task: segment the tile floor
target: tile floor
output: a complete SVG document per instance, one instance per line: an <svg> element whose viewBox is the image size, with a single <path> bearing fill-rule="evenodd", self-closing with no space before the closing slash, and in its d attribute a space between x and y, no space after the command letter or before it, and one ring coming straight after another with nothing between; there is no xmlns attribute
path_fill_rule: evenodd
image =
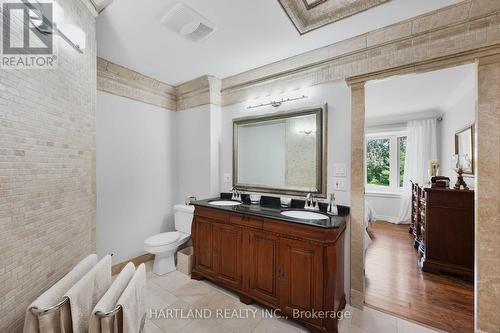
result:
<svg viewBox="0 0 500 333"><path fill-rule="evenodd" d="M146 333L167 333L171 332L202 333L208 332L219 333L231 332L246 333L263 333L267 332L278 333L293 333L306 332L308 331L296 323L280 318L270 318L264 314L265 309L256 304L246 305L240 302L236 294L207 281L194 281L188 276L176 271L163 276L156 276L150 269L151 265L148 264L146 305L150 319L147 323ZM339 332L344 333L430 333L435 331L375 310L368 308L362 311L347 306L346 311L350 311L353 317L349 319L345 318L339 322ZM200 316L204 314L209 318L194 319L189 317L193 314L190 310L197 310ZM177 309L177 313L182 314L183 318L172 319L173 312L169 313L167 309ZM218 318L217 311L228 311L226 318ZM229 318L238 313L245 318Z"/></svg>

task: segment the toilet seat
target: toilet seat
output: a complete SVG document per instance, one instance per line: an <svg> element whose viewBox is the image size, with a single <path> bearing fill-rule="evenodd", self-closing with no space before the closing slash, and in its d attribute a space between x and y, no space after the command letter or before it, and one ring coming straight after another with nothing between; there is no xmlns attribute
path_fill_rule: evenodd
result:
<svg viewBox="0 0 500 333"><path fill-rule="evenodd" d="M175 242L181 237L180 233L175 231L176 232L166 232L155 235L145 240L145 245L152 247L156 247L170 244Z"/></svg>
<svg viewBox="0 0 500 333"><path fill-rule="evenodd" d="M176 231L172 232L167 232L155 235L147 239L144 243L144 247L145 251L153 254L157 254L161 253L175 249L180 245L184 243L189 239L190 235L186 234Z"/></svg>

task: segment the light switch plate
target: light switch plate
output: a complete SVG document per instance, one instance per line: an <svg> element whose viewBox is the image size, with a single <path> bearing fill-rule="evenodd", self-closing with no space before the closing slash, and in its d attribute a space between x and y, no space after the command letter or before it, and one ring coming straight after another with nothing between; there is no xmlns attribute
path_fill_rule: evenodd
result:
<svg viewBox="0 0 500 333"><path fill-rule="evenodd" d="M346 177L346 172L347 174L346 168L346 164L334 164L334 176L337 177Z"/></svg>
<svg viewBox="0 0 500 333"><path fill-rule="evenodd" d="M226 172L223 176L224 178L224 182L226 183L230 183L231 181L231 174L227 173Z"/></svg>
<svg viewBox="0 0 500 333"><path fill-rule="evenodd" d="M333 187L335 191L346 191L347 189L346 179L344 178L340 178L336 177L334 178L333 179Z"/></svg>

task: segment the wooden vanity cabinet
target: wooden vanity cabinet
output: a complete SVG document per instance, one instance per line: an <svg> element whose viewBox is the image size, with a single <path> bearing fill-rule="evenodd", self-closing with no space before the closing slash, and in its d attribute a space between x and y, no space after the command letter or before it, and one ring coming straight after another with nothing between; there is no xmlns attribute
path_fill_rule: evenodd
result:
<svg viewBox="0 0 500 333"><path fill-rule="evenodd" d="M240 261L241 255L240 255L242 240L242 231L240 227L224 224L216 224L214 227L214 232L212 237L214 238L214 266L217 279L236 288L241 287L242 281L242 274L241 270L242 262Z"/></svg>
<svg viewBox="0 0 500 333"><path fill-rule="evenodd" d="M342 310L345 306L344 283L344 236L345 224L336 229L329 229L264 218L259 218L196 206L192 228L194 252L193 279L201 279L206 278L233 290L239 294L242 302L249 303L253 300L275 309L302 323L312 332L337 332L337 320L332 313ZM312 318L305 312L314 310L329 314L327 318ZM301 310L300 318L293 317Z"/></svg>
<svg viewBox="0 0 500 333"><path fill-rule="evenodd" d="M196 267L199 272L208 276L215 277L215 260L214 233L215 221L202 217L197 217L195 222L192 226L192 231L194 252L194 256L196 259ZM200 235L202 237L194 236L196 231L196 235ZM196 224L196 229L194 228Z"/></svg>
<svg viewBox="0 0 500 333"><path fill-rule="evenodd" d="M323 309L323 247L320 245L312 244L298 240L280 238L280 258L278 266L278 272L280 275L280 310L289 315L293 315L293 310L306 311L316 309ZM321 318L304 318L304 320L320 325L322 324Z"/></svg>
<svg viewBox="0 0 500 333"><path fill-rule="evenodd" d="M248 230L247 256L249 260L247 270L248 291L249 295L257 299L261 299L275 306L280 306L278 289L281 275L281 271L277 264L279 259L279 239L276 235L264 233L260 231Z"/></svg>
<svg viewBox="0 0 500 333"><path fill-rule="evenodd" d="M241 287L242 279L240 255L241 247L242 233L241 228L226 224L219 220L202 217L196 218L196 233L201 237L193 237L194 255L196 259L197 268L200 272L208 277L215 278L233 287Z"/></svg>

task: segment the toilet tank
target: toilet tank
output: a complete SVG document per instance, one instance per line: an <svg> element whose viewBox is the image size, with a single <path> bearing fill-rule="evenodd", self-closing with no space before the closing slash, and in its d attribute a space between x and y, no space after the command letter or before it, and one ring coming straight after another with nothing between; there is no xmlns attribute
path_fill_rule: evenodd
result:
<svg viewBox="0 0 500 333"><path fill-rule="evenodd" d="M174 214L175 224L175 230L187 234L191 234L191 227L193 218L194 210L194 206L181 204L179 204L174 206L175 216Z"/></svg>

